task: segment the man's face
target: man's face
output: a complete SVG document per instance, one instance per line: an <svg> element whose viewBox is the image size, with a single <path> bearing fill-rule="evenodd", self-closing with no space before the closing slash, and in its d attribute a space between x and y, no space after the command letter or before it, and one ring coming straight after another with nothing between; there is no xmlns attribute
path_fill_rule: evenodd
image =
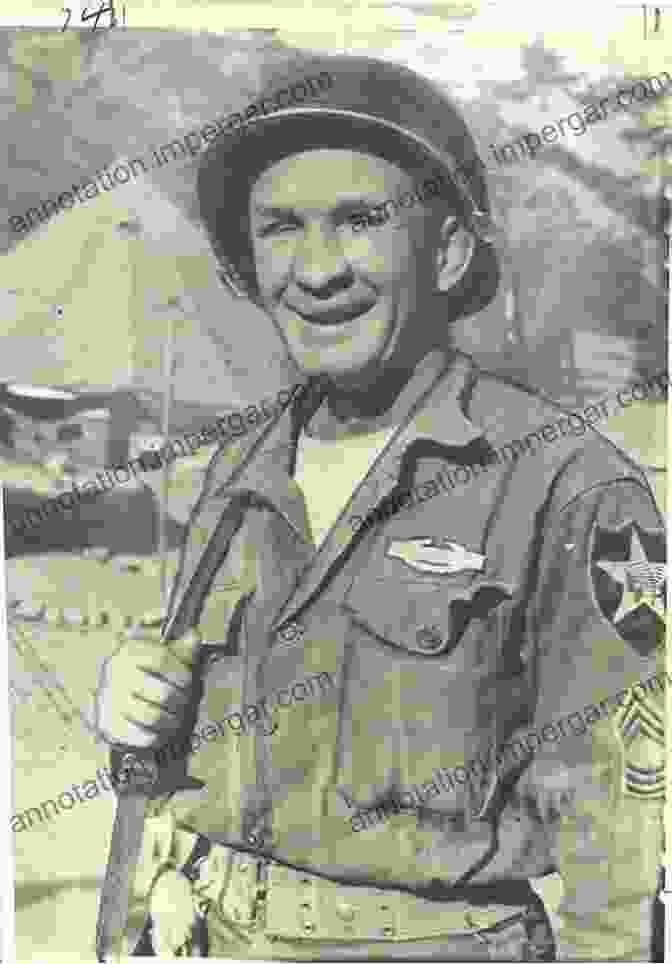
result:
<svg viewBox="0 0 672 964"><path fill-rule="evenodd" d="M391 357L409 321L416 327L421 296L432 285L431 256L423 242L428 211L417 198L411 208L400 208L389 217L379 218L379 224L365 223L360 215L413 189L413 178L394 164L368 154L346 150L322 149L303 152L275 163L258 178L250 195L250 221L254 256L261 299L299 369L308 374L322 373L342 382L366 380L379 363Z"/></svg>

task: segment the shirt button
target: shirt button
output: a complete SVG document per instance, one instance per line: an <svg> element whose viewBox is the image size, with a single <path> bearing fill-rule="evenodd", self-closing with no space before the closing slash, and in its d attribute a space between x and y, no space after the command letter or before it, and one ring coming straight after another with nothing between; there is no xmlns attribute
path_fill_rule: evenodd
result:
<svg viewBox="0 0 672 964"><path fill-rule="evenodd" d="M423 625L416 631L416 640L419 647L424 650L429 651L437 649L441 646L443 641L439 627L432 625Z"/></svg>
<svg viewBox="0 0 672 964"><path fill-rule="evenodd" d="M281 642L292 642L301 638L304 634L304 628L297 622L290 622L285 626L278 630L277 637Z"/></svg>
<svg viewBox="0 0 672 964"><path fill-rule="evenodd" d="M342 920L346 922L351 922L355 916L355 909L350 903L343 902L336 905L336 915Z"/></svg>

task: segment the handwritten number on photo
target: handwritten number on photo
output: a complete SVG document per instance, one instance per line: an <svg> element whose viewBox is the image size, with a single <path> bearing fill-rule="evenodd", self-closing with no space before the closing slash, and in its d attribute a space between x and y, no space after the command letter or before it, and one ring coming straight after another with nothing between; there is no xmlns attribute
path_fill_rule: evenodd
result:
<svg viewBox="0 0 672 964"><path fill-rule="evenodd" d="M660 23L662 15L661 8L657 6L653 8L654 18L654 22L653 33L659 32L660 28ZM646 40L647 28L647 12L646 5L644 5L644 26L645 38Z"/></svg>
<svg viewBox="0 0 672 964"><path fill-rule="evenodd" d="M662 16L662 10L660 6L653 7L654 21L653 33L658 33L660 29L660 25ZM647 39L647 19L648 13L646 4L642 5L644 20L644 39Z"/></svg>
<svg viewBox="0 0 672 964"><path fill-rule="evenodd" d="M110 19L109 28L117 27L118 23L114 7L114 1L110 0L109 6L104 6L103 1L97 10L87 14L87 7L82 10L81 19L82 23L95 18L94 23L92 26L92 31L96 30L99 20L103 13L110 13ZM72 15L72 10L69 8L61 8L67 15L67 19L61 30L62 33L67 29ZM125 27L125 6L122 7L122 21Z"/></svg>
<svg viewBox="0 0 672 964"><path fill-rule="evenodd" d="M116 13L115 15L113 0L110 0L110 4L106 7L101 2L101 6L95 11L87 15L87 7L82 11L81 20L82 22L86 22L91 19L96 18L91 30L95 32L99 20L103 13L110 13L110 28L118 26L117 25Z"/></svg>

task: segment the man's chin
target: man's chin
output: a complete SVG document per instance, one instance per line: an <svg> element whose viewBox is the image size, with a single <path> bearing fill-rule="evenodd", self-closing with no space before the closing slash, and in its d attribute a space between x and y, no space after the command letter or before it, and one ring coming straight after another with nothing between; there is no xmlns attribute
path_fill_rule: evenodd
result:
<svg viewBox="0 0 672 964"><path fill-rule="evenodd" d="M285 345L288 354L301 373L307 377L321 375L329 379L358 381L359 372L364 374L382 359L394 335L398 322L388 305L378 305L376 309L367 312L358 318L336 324L316 324L296 314L282 312L274 315L275 326Z"/></svg>
<svg viewBox="0 0 672 964"><path fill-rule="evenodd" d="M355 387L376 372L380 373L380 361L382 350L364 354L361 357L352 353L323 352L307 351L291 355L293 360L304 377L313 377L320 376L345 388L349 385Z"/></svg>

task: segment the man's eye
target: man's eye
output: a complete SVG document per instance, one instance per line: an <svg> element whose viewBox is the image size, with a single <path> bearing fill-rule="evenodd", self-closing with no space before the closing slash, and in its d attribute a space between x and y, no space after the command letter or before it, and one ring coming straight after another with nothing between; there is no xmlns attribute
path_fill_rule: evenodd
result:
<svg viewBox="0 0 672 964"><path fill-rule="evenodd" d="M276 222L272 222L264 225L259 228L257 233L261 238L271 235L276 235L290 232L296 230L299 226L297 223L288 221Z"/></svg>
<svg viewBox="0 0 672 964"><path fill-rule="evenodd" d="M359 231L382 225L388 220L384 209L373 207L352 213L347 220L355 231Z"/></svg>

